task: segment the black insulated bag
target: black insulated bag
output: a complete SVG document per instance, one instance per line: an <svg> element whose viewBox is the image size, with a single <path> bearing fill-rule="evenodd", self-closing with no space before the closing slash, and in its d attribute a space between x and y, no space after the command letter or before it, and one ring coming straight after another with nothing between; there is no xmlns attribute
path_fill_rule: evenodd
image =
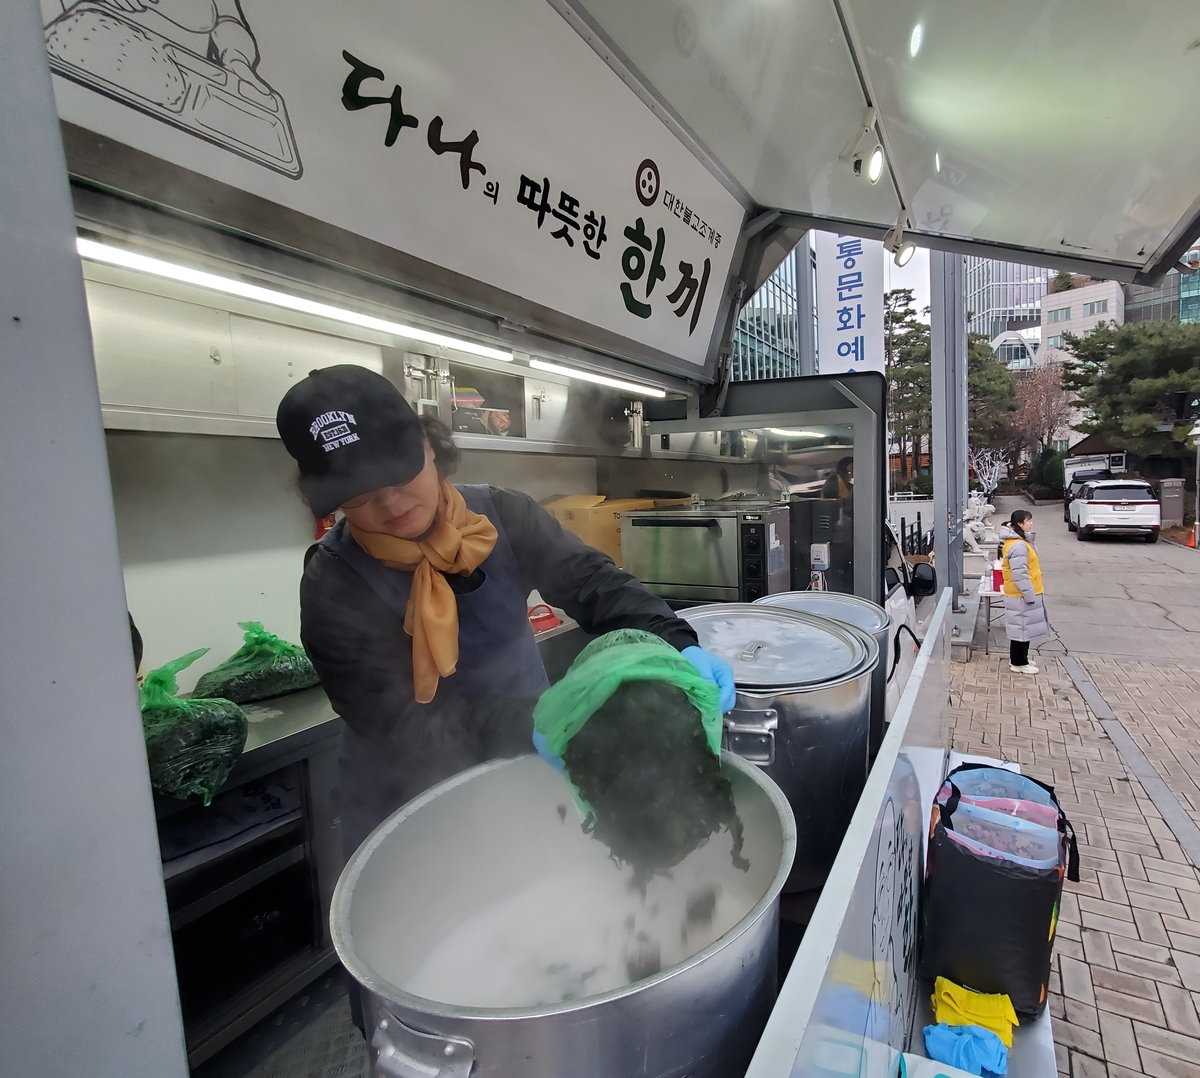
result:
<svg viewBox="0 0 1200 1078"><path fill-rule="evenodd" d="M923 911L922 975L931 978L941 976L977 992L1007 994L1021 1020L1036 1019L1044 1009L1064 878L1079 881L1079 861L1076 837L1050 786L1011 771L981 764L963 764L948 775L932 806Z"/></svg>

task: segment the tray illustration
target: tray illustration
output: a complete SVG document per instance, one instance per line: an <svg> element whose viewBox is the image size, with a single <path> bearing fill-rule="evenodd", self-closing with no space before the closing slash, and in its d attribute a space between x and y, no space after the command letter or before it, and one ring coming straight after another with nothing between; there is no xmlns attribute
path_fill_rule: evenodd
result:
<svg viewBox="0 0 1200 1078"><path fill-rule="evenodd" d="M236 2L232 6L235 16L218 18L213 31L213 55L219 33L230 57L224 67L137 21L127 11L98 0L84 0L69 7L44 28L51 71L85 87L289 177L300 178L302 165L283 97L256 74L257 46ZM137 8L140 0L126 1L125 7Z"/></svg>

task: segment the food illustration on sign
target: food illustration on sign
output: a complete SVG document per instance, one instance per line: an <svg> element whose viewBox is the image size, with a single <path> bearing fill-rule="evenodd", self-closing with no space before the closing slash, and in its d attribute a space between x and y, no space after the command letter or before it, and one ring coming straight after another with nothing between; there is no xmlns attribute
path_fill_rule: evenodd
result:
<svg viewBox="0 0 1200 1078"><path fill-rule="evenodd" d="M259 75L259 46L237 0L61 0L62 11L45 26L46 45L52 72L289 177L300 178L302 166L283 97Z"/></svg>

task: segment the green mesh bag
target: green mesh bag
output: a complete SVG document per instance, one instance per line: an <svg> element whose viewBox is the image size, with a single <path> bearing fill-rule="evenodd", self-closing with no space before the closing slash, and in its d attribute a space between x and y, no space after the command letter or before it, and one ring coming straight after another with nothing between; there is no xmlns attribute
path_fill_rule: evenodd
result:
<svg viewBox="0 0 1200 1078"><path fill-rule="evenodd" d="M246 717L237 704L225 699L180 698L177 694L176 675L209 650L205 648L187 654L152 671L145 677L140 692L141 713L152 785L158 792L177 798L199 795L206 806L226 780L245 743L248 726Z"/></svg>
<svg viewBox="0 0 1200 1078"><path fill-rule="evenodd" d="M708 744L714 754L719 756L722 736L722 716L719 706L720 689L700 675L695 666L670 644L652 633L635 629L620 629L593 640L579 653L565 676L542 695L534 711L535 729L545 737L548 750L561 758L569 741L622 684L632 681L657 681L681 688L699 715Z"/></svg>
<svg viewBox="0 0 1200 1078"><path fill-rule="evenodd" d="M244 631L244 644L240 649L218 666L200 677L192 696L198 698L219 697L241 704L291 693L315 686L318 682L317 673L302 647L292 644L265 630L260 622L237 623Z"/></svg>
<svg viewBox="0 0 1200 1078"><path fill-rule="evenodd" d="M688 660L659 637L637 630L618 630L591 642L576 659L562 680L542 694L534 713L535 728L545 739L547 750L561 759L584 819L583 829L605 844L615 861L633 866L635 885L644 888L647 879L676 865L723 827L733 835L733 863L744 870L749 866L741 857L742 827L735 808L730 784L720 768L722 722L718 688L703 678Z"/></svg>

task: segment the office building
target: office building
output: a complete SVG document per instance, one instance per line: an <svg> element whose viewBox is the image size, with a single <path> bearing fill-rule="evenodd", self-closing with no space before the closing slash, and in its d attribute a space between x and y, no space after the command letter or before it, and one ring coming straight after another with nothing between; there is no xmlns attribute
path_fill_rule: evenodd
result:
<svg viewBox="0 0 1200 1078"><path fill-rule="evenodd" d="M1011 330L1027 329L1039 325L1040 303L1053 274L1048 269L969 256L966 258L968 331L985 335L990 341Z"/></svg>
<svg viewBox="0 0 1200 1078"><path fill-rule="evenodd" d="M737 381L799 376L800 372L799 307L798 281L802 278L812 284L811 272L806 275L798 260L809 253L809 245L803 242L791 252L742 309L733 338L732 379Z"/></svg>
<svg viewBox="0 0 1200 1078"><path fill-rule="evenodd" d="M1066 333L1082 339L1103 323L1113 323L1119 327L1125 320L1125 293L1121 285L1114 281L1090 281L1069 290L1047 294L1042 300L1041 323L1041 348L1037 365L1062 363L1071 354L1063 348ZM1064 425L1055 432L1052 448L1066 452L1071 442L1080 439L1074 428L1083 419L1083 413L1076 408Z"/></svg>
<svg viewBox="0 0 1200 1078"><path fill-rule="evenodd" d="M1179 322L1179 304L1180 274L1172 269L1158 284L1153 286L1130 284L1124 286L1126 321L1131 323L1150 322Z"/></svg>
<svg viewBox="0 0 1200 1078"><path fill-rule="evenodd" d="M1125 295L1121 285L1113 281L1093 281L1079 287L1046 295L1042 303L1041 320L1041 334L1042 348L1038 363L1061 362L1070 354L1063 351L1064 335L1069 334L1081 338L1086 336L1102 323L1111 322L1119 326L1125 322Z"/></svg>
<svg viewBox="0 0 1200 1078"><path fill-rule="evenodd" d="M1172 268L1157 285L1126 284L1123 289L1125 300L1125 321L1131 323L1144 322L1200 322L1200 272L1181 273ZM1200 249L1193 249L1184 255L1182 261L1186 263L1200 260Z"/></svg>
<svg viewBox="0 0 1200 1078"><path fill-rule="evenodd" d="M1015 371L1030 369L1037 363L1040 346L1040 326L1016 330L1007 330L990 340L990 345L995 354L1010 370Z"/></svg>

